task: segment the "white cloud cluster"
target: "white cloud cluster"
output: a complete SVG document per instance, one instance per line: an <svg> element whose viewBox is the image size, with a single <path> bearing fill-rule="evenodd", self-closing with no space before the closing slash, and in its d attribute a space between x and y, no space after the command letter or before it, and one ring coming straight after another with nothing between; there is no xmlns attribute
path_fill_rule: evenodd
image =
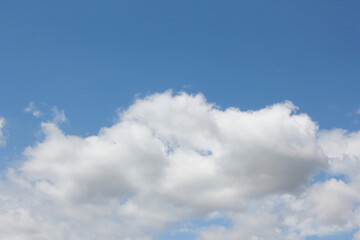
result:
<svg viewBox="0 0 360 240"><path fill-rule="evenodd" d="M333 173L338 174L343 173L349 175L352 179L357 178L358 172L359 167L360 169L360 132L348 132L342 129L336 129L328 131L321 131L319 138L319 143L323 149L327 154L331 168L330 169Z"/></svg>
<svg viewBox="0 0 360 240"><path fill-rule="evenodd" d="M173 95L170 91L139 99L120 115L119 121L111 127L101 129L98 135L83 138L64 134L54 122L42 123L46 138L41 142L25 150L26 161L18 168L9 170L7 182L0 185L0 237L5 239L98 239L147 240L164 231L169 224L192 218L202 218L220 211L232 222L232 227L218 226L201 227L197 231L197 238L201 240L224 239L303 239L308 235L325 235L359 226L359 215L355 207L360 201L357 181L346 182L334 179L309 185L310 181L320 169L329 169L356 177L356 170L346 170L356 164L360 155L356 147L360 134L350 134L337 130L319 133L317 125L305 114L296 114L294 105L290 102L279 103L257 111L241 111L236 108L221 109L207 102L201 94L191 95L184 93ZM345 148L341 145L346 138L347 142Z"/></svg>
<svg viewBox="0 0 360 240"><path fill-rule="evenodd" d="M1 117L0 118L0 146L4 146L6 143L6 138L3 132L3 129L5 125L5 119Z"/></svg>

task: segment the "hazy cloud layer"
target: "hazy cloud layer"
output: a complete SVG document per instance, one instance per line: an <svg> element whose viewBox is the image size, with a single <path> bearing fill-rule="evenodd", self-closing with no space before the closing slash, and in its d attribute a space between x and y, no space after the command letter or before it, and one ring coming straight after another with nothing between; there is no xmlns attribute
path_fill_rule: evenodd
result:
<svg viewBox="0 0 360 240"><path fill-rule="evenodd" d="M64 134L56 124L66 119L62 111L57 111L59 118L53 122L41 123L46 136L43 141L25 150L24 154L26 159L18 169L10 169L7 176L0 186L0 237L6 239L135 239L151 239L165 230L168 224L194 218L205 218L221 211L221 217L231 220L231 226L215 225L196 229L197 238L201 240L224 239L303 239L309 235L325 235L359 227L360 217L357 207L360 201L359 187L360 133L349 133L343 130L319 131L317 125L305 114L297 114L295 106L290 102L279 103L256 111L242 111L236 108L221 109L205 100L201 94L191 95L184 93L173 95L170 91L139 99L120 115L119 121L109 128L102 128L97 135L84 138ZM346 180L331 178L310 184L319 171L347 176Z"/></svg>
<svg viewBox="0 0 360 240"><path fill-rule="evenodd" d="M0 146L4 146L6 143L6 138L3 132L3 129L5 125L5 119L1 117L0 118Z"/></svg>

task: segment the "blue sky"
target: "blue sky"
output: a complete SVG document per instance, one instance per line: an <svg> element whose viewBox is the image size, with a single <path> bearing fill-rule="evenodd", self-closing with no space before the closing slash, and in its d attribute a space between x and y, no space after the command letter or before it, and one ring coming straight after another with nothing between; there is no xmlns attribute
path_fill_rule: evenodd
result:
<svg viewBox="0 0 360 240"><path fill-rule="evenodd" d="M351 137L345 133L331 132L324 135L322 131L339 128L355 134L359 131L360 123L360 67L360 14L360 2L351 0L347 1L259 1L187 1L19 1L0 1L0 119L4 119L0 140L4 138L6 142L0 149L0 171L4 179L9 167L20 167L23 163L35 161L39 154L24 155L25 147L32 146L35 153L40 147L39 142L46 144L49 133L41 127L41 122L55 124L64 134L85 138L92 135L97 136L100 129L104 127L112 128L119 120L117 114L124 111L126 116L140 114L127 110L129 106L138 107L136 100L172 89L174 94L169 101L177 101L176 94L184 90L192 100L192 94L202 93L206 99L206 104L215 103L221 111L232 106L242 111L263 109L274 104L289 100L299 108L294 114L306 113L311 119L311 124L318 124L320 130L315 130L315 135L340 137L349 141L349 146L359 146L355 135ZM171 223L169 229L155 227L149 232L163 239L194 239L196 234L173 235L169 233L176 222L180 227L191 222L194 229L210 225L204 212L194 212L185 217L179 217ZM359 227L355 226L337 235L336 239L352 239L352 234ZM323 137L320 144L329 159L344 155L326 152L328 140ZM324 170L330 176L340 176L354 173ZM346 150L346 154L360 160L355 150ZM238 217L224 217L214 221L222 225L224 219L238 219ZM326 237L308 237L305 239L334 239ZM33 106L28 112L24 110L32 101ZM31 115L36 110L42 113L38 117ZM310 182L311 173L303 177ZM62 110L66 116L66 120L61 118Z"/></svg>

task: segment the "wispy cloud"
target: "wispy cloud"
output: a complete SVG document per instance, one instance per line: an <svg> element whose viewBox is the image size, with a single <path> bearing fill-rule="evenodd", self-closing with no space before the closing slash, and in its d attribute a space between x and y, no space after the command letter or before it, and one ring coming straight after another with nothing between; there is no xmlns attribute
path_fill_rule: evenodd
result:
<svg viewBox="0 0 360 240"><path fill-rule="evenodd" d="M41 111L38 110L35 105L34 102L30 102L26 108L25 107L24 111L27 112L31 113L34 117L38 118L42 115Z"/></svg>
<svg viewBox="0 0 360 240"><path fill-rule="evenodd" d="M52 108L53 115L53 119L52 121L57 124L60 123L65 122L67 119L65 115L65 114L64 110L60 110L55 106L53 107Z"/></svg>
<svg viewBox="0 0 360 240"><path fill-rule="evenodd" d="M6 142L6 138L3 132L3 129L5 125L5 119L1 117L0 118L0 146L5 146Z"/></svg>
<svg viewBox="0 0 360 240"><path fill-rule="evenodd" d="M65 122L67 120L65 114L64 110L60 109L59 110L57 106L53 106L51 107L46 104L42 104L45 105L45 109L44 112L39 110L36 106L34 102L30 102L26 108L25 107L24 111L30 113L35 117L38 118L42 117L51 116L51 118L49 121L57 124ZM50 110L50 114L49 112Z"/></svg>

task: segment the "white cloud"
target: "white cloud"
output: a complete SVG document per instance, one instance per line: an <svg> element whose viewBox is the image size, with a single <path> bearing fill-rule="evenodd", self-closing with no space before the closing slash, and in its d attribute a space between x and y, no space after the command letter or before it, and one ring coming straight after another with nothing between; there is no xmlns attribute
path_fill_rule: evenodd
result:
<svg viewBox="0 0 360 240"><path fill-rule="evenodd" d="M359 173L360 165L360 132L348 132L342 129L335 129L328 131L321 131L319 135L319 143L322 149L328 157L329 164L331 172L349 175L353 178L357 178Z"/></svg>
<svg viewBox="0 0 360 240"><path fill-rule="evenodd" d="M323 236L352 229L357 227L357 207L360 201L360 195L355 185L347 184L340 180L331 179L323 183L317 183L314 185L306 192L297 198L292 198L288 199L289 211L286 216L285 221L293 231L299 231L303 236L314 235Z"/></svg>
<svg viewBox="0 0 360 240"><path fill-rule="evenodd" d="M3 129L5 125L5 119L1 117L0 118L0 146L4 146L6 143L6 137L3 132Z"/></svg>
<svg viewBox="0 0 360 240"><path fill-rule="evenodd" d="M281 221L280 217L275 213L264 212L258 213L243 213L232 213L231 218L233 221L233 227L228 228L221 226L213 225L208 227L202 228L198 231L198 240L216 240L218 239L235 240L241 239L258 240L262 239L271 240L285 239L288 240L302 239L302 237L294 234L290 232L284 232L280 223Z"/></svg>
<svg viewBox="0 0 360 240"><path fill-rule="evenodd" d="M37 109L34 103L35 102L30 102L26 108L24 110L25 112L29 112L30 113L35 117L37 118L41 116L42 114L42 112Z"/></svg>
<svg viewBox="0 0 360 240"><path fill-rule="evenodd" d="M198 238L202 240L221 239L301 239L310 234L328 234L357 226L357 214L353 207L359 200L356 184L333 180L308 186L309 181L319 169L334 168L333 159L343 158L344 149L340 147L334 152L331 144L343 141L344 132L321 133L318 144L318 126L305 114L294 113L296 107L290 102L279 103L257 111L241 111L235 108L221 110L213 104L208 103L202 95L190 95L183 93L174 96L170 91L139 99L125 111L120 114L119 121L111 127L101 129L98 135L83 138L64 134L56 124L66 120L64 112L54 108L54 121L41 124L46 137L43 141L27 148L24 153L25 161L19 168L9 171L8 180L13 186L7 189L5 184L0 185L1 220L4 231L0 231L0 238L15 239L75 239L150 239L164 230L168 224L192 218L204 218L220 211L233 222L232 227L212 226L197 230ZM336 206L326 199L334 199ZM19 201L26 198L28 202ZM22 194L27 197L17 197Z"/></svg>
<svg viewBox="0 0 360 240"><path fill-rule="evenodd" d="M202 240L229 239L287 239L291 240L300 239L304 240L308 236L324 236L351 230L359 227L359 211L360 195L355 185L347 184L340 180L331 179L323 183L317 183L299 195L288 194L278 195L274 195L263 198L257 199L247 202L246 207L241 211L230 212L228 216L232 221L232 226L227 228L222 226L214 225L208 227L200 228L198 232L198 239Z"/></svg>

